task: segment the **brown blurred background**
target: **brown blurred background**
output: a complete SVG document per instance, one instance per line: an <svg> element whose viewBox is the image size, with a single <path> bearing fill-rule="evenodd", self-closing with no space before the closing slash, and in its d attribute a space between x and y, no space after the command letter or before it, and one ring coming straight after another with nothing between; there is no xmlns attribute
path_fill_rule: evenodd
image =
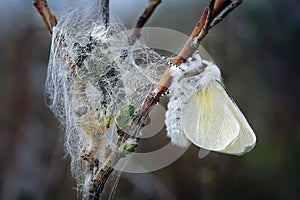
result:
<svg viewBox="0 0 300 200"><path fill-rule="evenodd" d="M246 116L256 133L258 140L257 145L252 152L240 157L211 153L201 160L197 158L198 150L194 145L178 160L168 167L152 173L142 174L122 174L116 193L116 199L139 199L143 200L158 199L201 199L205 200L218 199L300 199L300 111L299 107L300 99L300 56L299 51L300 39L300 2L296 0L276 1L244 0L243 4L231 14L220 24L210 32L203 45L221 68L227 88ZM75 183L69 171L69 158L65 156L63 145L63 131L55 118L45 105L43 92L50 46L50 37L31 0L0 1L0 152L0 200L47 199L76 199ZM207 0L163 0L147 25L172 29L189 35L207 3ZM111 0L111 8L130 29L148 1L146 0ZM69 0L49 0L49 5L56 15L76 2ZM149 145L166 138L165 132L153 137L142 141L139 149L149 149Z"/></svg>

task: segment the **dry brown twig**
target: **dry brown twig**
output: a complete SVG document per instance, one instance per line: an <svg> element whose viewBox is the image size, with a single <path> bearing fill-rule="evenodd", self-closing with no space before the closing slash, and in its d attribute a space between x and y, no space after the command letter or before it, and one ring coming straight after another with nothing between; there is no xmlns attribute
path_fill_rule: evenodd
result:
<svg viewBox="0 0 300 200"><path fill-rule="evenodd" d="M48 6L46 0L35 0L34 5L35 6L42 17L44 22L47 27L50 34L52 34L52 30L53 28L57 23L56 17L53 15Z"/></svg>
<svg viewBox="0 0 300 200"><path fill-rule="evenodd" d="M171 62L167 67L156 89L151 92L147 97L138 116L132 125L132 130L135 130L141 126L154 106L158 103L162 95L166 93L171 83L170 68L173 65L178 65L186 61L198 49L203 38L208 34L209 30L221 21L228 14L242 2L242 0L230 1L232 0L209 0L209 6L205 8L199 21L189 38L180 52ZM113 170L113 166L117 163L120 157L118 156L116 152L112 152L108 157L103 168L99 170L91 185L89 199L98 200L106 182ZM154 10L161 2L161 0L149 0L149 3L142 14L139 18L132 33L128 38L128 44L133 45L140 36L140 30L152 15ZM55 17L51 12L47 5L47 0L35 0L34 4L40 14L51 35L52 31L57 22ZM101 9L104 23L108 28L109 24L109 0L102 0ZM88 165L93 165L94 159L93 155L83 155L82 159L86 161ZM123 140L119 140L117 145L122 144Z"/></svg>
<svg viewBox="0 0 300 200"><path fill-rule="evenodd" d="M103 22L105 24L106 30L109 26L110 15L109 4L109 0L102 0L101 3L101 10Z"/></svg>
<svg viewBox="0 0 300 200"><path fill-rule="evenodd" d="M133 45L137 39L139 39L141 35L140 33L141 29L145 24L151 16L156 8L161 2L161 0L149 0L149 4L148 5L145 9L142 14L137 21L133 31L131 35L128 38L128 43L129 45Z"/></svg>

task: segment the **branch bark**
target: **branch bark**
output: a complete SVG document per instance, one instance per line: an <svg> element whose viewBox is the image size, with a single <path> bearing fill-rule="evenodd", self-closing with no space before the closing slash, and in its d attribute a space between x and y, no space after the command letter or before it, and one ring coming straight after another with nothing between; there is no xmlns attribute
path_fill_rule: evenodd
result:
<svg viewBox="0 0 300 200"><path fill-rule="evenodd" d="M35 0L34 5L37 9L41 16L44 22L47 27L50 34L52 35L52 31L53 27L57 24L57 20L55 16L53 15L48 6L46 0Z"/></svg>
<svg viewBox="0 0 300 200"><path fill-rule="evenodd" d="M133 45L135 42L135 41L139 39L141 35L140 32L141 29L149 19L158 5L161 3L161 0L149 0L149 4L148 5L145 9L142 14L137 21L137 22L132 33L128 38L128 43L129 45Z"/></svg>
<svg viewBox="0 0 300 200"><path fill-rule="evenodd" d="M103 22L105 24L106 30L109 27L110 15L109 0L101 0L101 10Z"/></svg>

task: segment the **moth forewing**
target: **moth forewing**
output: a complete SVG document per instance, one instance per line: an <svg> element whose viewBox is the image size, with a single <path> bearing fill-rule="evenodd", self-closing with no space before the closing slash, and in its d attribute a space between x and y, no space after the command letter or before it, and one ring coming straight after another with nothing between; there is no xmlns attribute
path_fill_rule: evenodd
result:
<svg viewBox="0 0 300 200"><path fill-rule="evenodd" d="M232 143L232 144L222 151L222 153L225 153L237 155L241 155L248 152L253 149L256 143L256 138L255 134L253 130L250 126L248 122L243 114L240 110L237 105L234 101L229 95L228 93L223 86L219 85L218 87L219 89L218 93L223 93L225 97L226 96L225 100L227 105L231 110L238 122L240 127L239 135L238 136Z"/></svg>
<svg viewBox="0 0 300 200"><path fill-rule="evenodd" d="M215 91L217 82L212 82L204 91L200 90L195 94L187 105L187 108L183 118L183 129L186 136L191 142L200 147L208 150L215 151L221 151L227 148L238 136L240 127L238 122L228 106L224 102L224 96L219 94Z"/></svg>

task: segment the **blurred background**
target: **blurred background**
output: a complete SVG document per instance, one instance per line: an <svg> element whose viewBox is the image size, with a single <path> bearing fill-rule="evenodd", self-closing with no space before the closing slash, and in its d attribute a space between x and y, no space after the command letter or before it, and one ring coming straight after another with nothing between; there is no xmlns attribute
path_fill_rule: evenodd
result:
<svg viewBox="0 0 300 200"><path fill-rule="evenodd" d="M258 138L257 145L251 152L241 157L224 155L212 152L203 159L198 159L198 148L191 146L185 154L166 168L148 174L122 174L116 192L115 199L168 199L172 200L187 199L290 199L300 199L300 111L299 107L300 99L300 56L299 51L300 39L300 2L296 0L276 1L244 0L243 4L226 18L223 22L213 29L202 44L220 67L228 90L246 116L256 133ZM50 46L50 35L33 5L33 1L16 0L0 2L0 144L0 200L46 199L77 199L76 185L70 173L69 160L64 151L63 142L64 136L60 125L46 106L43 94ZM163 0L146 26L164 27L189 35L207 4L207 0ZM111 9L124 23L128 28L132 27L148 2L147 0L111 0ZM66 8L76 4L76 1L66 0L49 0L49 6L58 17ZM155 148L155 141L167 140L165 133L160 133L153 138L142 140L138 150L142 151Z"/></svg>

